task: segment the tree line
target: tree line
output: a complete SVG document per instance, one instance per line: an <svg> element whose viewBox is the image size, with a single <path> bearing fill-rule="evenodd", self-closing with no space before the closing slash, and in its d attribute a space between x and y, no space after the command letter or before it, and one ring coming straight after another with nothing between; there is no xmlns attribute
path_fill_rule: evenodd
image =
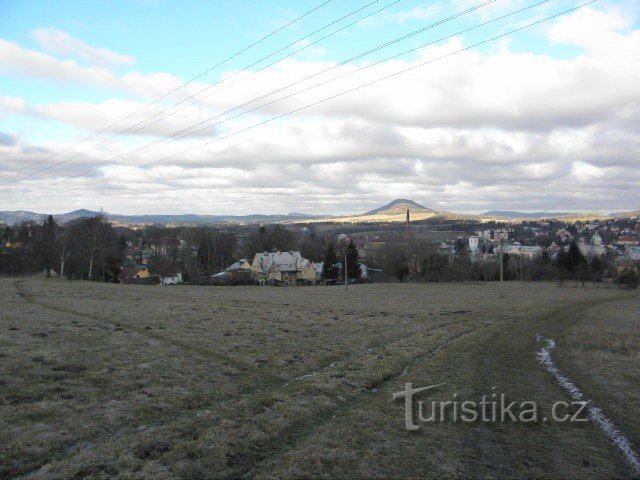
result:
<svg viewBox="0 0 640 480"><path fill-rule="evenodd" d="M181 272L186 280L203 279L223 270L239 258L245 258L251 261L256 253L295 250L314 262L323 261L322 278L341 280L345 251L349 280L356 281L361 278L360 255L354 241L341 242L336 241L335 231L317 235L313 229L303 232L280 225L256 226L228 226L170 227L153 224L137 230L112 225L103 214L90 218L82 218L59 226L51 215L41 224L27 222L15 227L6 226L0 231L3 243L11 247L0 250L0 274L14 275L40 273L46 276L56 275L71 279L83 279L108 282L121 281L123 269L133 266L126 259L127 249L131 247L153 252L147 263L151 273L165 276ZM458 238L454 246L454 255L441 252L437 245L427 242L413 242L410 248L405 242L387 242L379 249L367 252L366 265L382 270L381 280L438 282L475 281L495 281L500 279L500 262L473 262L463 240ZM562 248L554 259L546 253L533 258L504 254L502 259L504 280L545 280L599 282L607 275L616 276L614 258L607 256L588 259L583 256L576 243L572 242L566 251ZM621 285L633 287L638 285L638 275L632 270L621 272L617 279ZM174 239L169 246L161 246L160 239Z"/></svg>
<svg viewBox="0 0 640 480"><path fill-rule="evenodd" d="M127 244L123 236L118 234L102 214L95 217L70 222L63 227L57 224L51 215L41 224L27 222L17 227L5 226L2 236L3 244L11 246L2 251L0 258L0 273L15 275L41 272L48 277L55 275L70 278L83 278L93 280L112 281L117 278L121 270Z"/></svg>
<svg viewBox="0 0 640 480"><path fill-rule="evenodd" d="M434 244L425 242L417 242L410 248L404 243L388 243L376 254L375 263L380 265L385 273L399 281L453 282L460 281L496 281L500 279L500 261L473 261L462 239L458 239L454 245L454 254L444 253ZM588 282L595 283L602 282L605 276L615 277L621 286L636 288L638 284L638 275L633 269L626 270L617 275L614 257L609 255L588 259L581 253L576 241L569 243L568 249L560 249L555 258L551 258L545 249L542 254L530 258L506 253L502 254L503 279L508 280L545 281L559 281L576 280L584 284Z"/></svg>

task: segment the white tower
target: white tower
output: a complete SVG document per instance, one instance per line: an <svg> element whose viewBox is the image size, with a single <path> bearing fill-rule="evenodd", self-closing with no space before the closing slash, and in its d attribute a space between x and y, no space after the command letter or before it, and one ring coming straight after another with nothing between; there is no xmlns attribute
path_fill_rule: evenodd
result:
<svg viewBox="0 0 640 480"><path fill-rule="evenodd" d="M474 235L469 237L469 248L471 252L471 253L476 254L478 250L479 241L479 237Z"/></svg>

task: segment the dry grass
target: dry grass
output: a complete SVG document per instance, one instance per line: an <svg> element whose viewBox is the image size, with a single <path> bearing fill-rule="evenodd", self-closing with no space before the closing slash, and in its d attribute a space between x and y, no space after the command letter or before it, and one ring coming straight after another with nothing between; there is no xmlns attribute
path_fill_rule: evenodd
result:
<svg viewBox="0 0 640 480"><path fill-rule="evenodd" d="M591 307L620 295L617 291L560 289L552 285L509 284L502 300L497 285L362 285L345 292L342 288L172 287L119 286L58 281L0 280L0 477L57 478L126 478L325 477L616 476L631 474L610 444L592 427L469 425L440 424L415 434L404 430L402 406L390 398L407 380L419 384L446 382L463 395L487 394L494 385L513 396L548 401L562 394L534 360L535 332L560 320L573 339L588 334L570 329L581 324L565 305ZM603 386L612 381L622 391L637 387L637 375L605 377L613 357L602 359ZM610 335L630 335L635 325L619 323ZM612 399L626 409L633 396ZM570 352L564 362L583 368ZM614 348L634 348L632 342Z"/></svg>

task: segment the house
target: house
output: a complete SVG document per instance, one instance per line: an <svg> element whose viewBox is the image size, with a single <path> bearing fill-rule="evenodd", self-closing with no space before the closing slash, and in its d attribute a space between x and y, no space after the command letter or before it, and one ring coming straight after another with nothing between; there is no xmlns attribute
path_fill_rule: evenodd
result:
<svg viewBox="0 0 640 480"><path fill-rule="evenodd" d="M315 278L317 283L321 280L323 272L324 266L324 262L316 262L318 263L314 263L314 267L316 274Z"/></svg>
<svg viewBox="0 0 640 480"><path fill-rule="evenodd" d="M640 260L640 246L627 246L626 249L626 255L629 259L634 260Z"/></svg>
<svg viewBox="0 0 640 480"><path fill-rule="evenodd" d="M182 274L178 272L178 273L167 274L162 276L161 277L161 285L177 285L183 283Z"/></svg>
<svg viewBox="0 0 640 480"><path fill-rule="evenodd" d="M263 284L267 283L282 286L312 284L316 283L316 270L312 262L302 257L300 253L292 251L286 252L265 252L256 254L251 266L252 277L259 283Z"/></svg>
<svg viewBox="0 0 640 480"><path fill-rule="evenodd" d="M580 251L585 257L592 258L598 256L602 256L606 254L606 247L603 243L602 237L597 233L592 236L590 243L586 243L583 238L578 245Z"/></svg>
<svg viewBox="0 0 640 480"><path fill-rule="evenodd" d="M618 246L634 246L638 244L638 240L634 237L629 235L624 235L619 238L617 242L616 242Z"/></svg>
<svg viewBox="0 0 640 480"><path fill-rule="evenodd" d="M120 279L122 283L129 284L157 285L162 280L156 275L152 274L149 270L147 266L137 266L132 268L126 269L123 270L120 275Z"/></svg>
<svg viewBox="0 0 640 480"><path fill-rule="evenodd" d="M519 242L516 241L511 244L504 245L504 253L511 255L526 257L530 259L542 254L543 248L539 246L533 246L523 245ZM501 248L497 247L496 246L495 251L499 253Z"/></svg>
<svg viewBox="0 0 640 480"><path fill-rule="evenodd" d="M240 259L225 269L225 271L229 271L227 272L238 270L251 270L251 262L245 259Z"/></svg>
<svg viewBox="0 0 640 480"><path fill-rule="evenodd" d="M133 246L127 248L125 258L131 262L136 265L148 265L150 261L156 254L154 250L148 247Z"/></svg>
<svg viewBox="0 0 640 480"><path fill-rule="evenodd" d="M211 275L211 284L218 286L241 285L251 285L256 283L252 276L252 272L250 268L236 268L232 269L227 269L224 271Z"/></svg>
<svg viewBox="0 0 640 480"><path fill-rule="evenodd" d="M138 279L145 278L150 278L152 275L149 270L148 267L144 266L140 266L140 267L135 268L132 278Z"/></svg>
<svg viewBox="0 0 640 480"><path fill-rule="evenodd" d="M369 280L377 273L382 273L383 270L369 267L361 263L360 262L361 279L365 280Z"/></svg>
<svg viewBox="0 0 640 480"><path fill-rule="evenodd" d="M172 237L164 237L160 239L157 245L157 251L162 254L166 256L170 256L170 255L174 254L181 249L182 245L180 240L176 238Z"/></svg>
<svg viewBox="0 0 640 480"><path fill-rule="evenodd" d="M549 258L555 259L555 258L561 249L555 242L552 242L550 246L547 249L547 251Z"/></svg>

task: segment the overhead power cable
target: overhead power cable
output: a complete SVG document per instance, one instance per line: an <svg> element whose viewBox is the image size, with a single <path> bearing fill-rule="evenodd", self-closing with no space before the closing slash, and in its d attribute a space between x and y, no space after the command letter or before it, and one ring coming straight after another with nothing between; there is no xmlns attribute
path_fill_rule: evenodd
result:
<svg viewBox="0 0 640 480"><path fill-rule="evenodd" d="M326 0L313 8L264 36L242 49L193 77L179 86L169 91L147 104L106 127L81 141L75 144L65 148L53 154L46 158L19 170L18 173L46 162L65 152L86 142L109 130L135 115L156 104L162 100L175 93L202 77L237 57L275 35L303 19L328 4L335 0Z"/></svg>
<svg viewBox="0 0 640 480"><path fill-rule="evenodd" d="M317 87L372 67L391 59L396 58L419 49L423 47L499 20L550 1L545 0L511 13L476 26L439 39L367 65L358 69L322 82L273 101L259 106L214 124L206 126L195 131L192 131L198 127L271 96L282 91L345 65L360 58L388 47L399 42L493 3L496 0L489 1L469 8L465 10L382 44L332 65L298 80L264 94L213 116L207 118L181 130L117 156L81 170L51 185L56 185L70 179L100 168L117 163L121 160L130 158L138 153L142 153L163 143L172 142L195 134L207 129L256 110L299 94L307 92Z"/></svg>
<svg viewBox="0 0 640 480"><path fill-rule="evenodd" d="M180 152L155 160L117 174L103 178L97 181L89 183L88 186L95 185L120 176L128 174L140 169L158 164L167 160L178 157L185 154L208 145L218 142L261 126L292 115L362 89L398 76L425 66L451 57L527 29L575 11L597 2L599 0L591 0L577 6L539 20L532 22L520 27L473 44L468 46L435 58L412 66L369 82L297 108L217 138L189 148Z"/></svg>
<svg viewBox="0 0 640 480"><path fill-rule="evenodd" d="M584 192L597 189L608 182L640 166L639 164L632 164L626 168L624 168L609 178L604 178L616 168L626 165L635 157L640 154L640 142L634 146L618 157L616 161L603 172L595 177L589 180L589 183L593 183L596 181L602 179L599 183L593 185L589 188L583 187L582 190ZM565 196L548 209L545 210L550 213L567 204L579 194L575 192Z"/></svg>
<svg viewBox="0 0 640 480"><path fill-rule="evenodd" d="M113 143L117 138L123 135L126 137L171 116L189 106L193 105L227 87L225 87L174 111L144 126L144 124L182 104L208 90L229 80L244 71L262 62L328 28L380 1L374 0L325 25L309 34L294 41L249 64L225 77L201 89L197 92L188 96L174 104L161 110L150 117L140 121L135 124L80 152L77 152L70 157L57 162L33 172L30 176L34 176L57 167L100 147ZM401 1L395 0L393 2L378 10L369 14L346 26L325 36L321 40L336 34L381 11ZM304 46L298 50L288 54L267 66L271 65L290 57L306 49L318 42L318 40ZM245 77L229 85L233 85L247 77ZM19 181L29 177L27 176L15 181Z"/></svg>

